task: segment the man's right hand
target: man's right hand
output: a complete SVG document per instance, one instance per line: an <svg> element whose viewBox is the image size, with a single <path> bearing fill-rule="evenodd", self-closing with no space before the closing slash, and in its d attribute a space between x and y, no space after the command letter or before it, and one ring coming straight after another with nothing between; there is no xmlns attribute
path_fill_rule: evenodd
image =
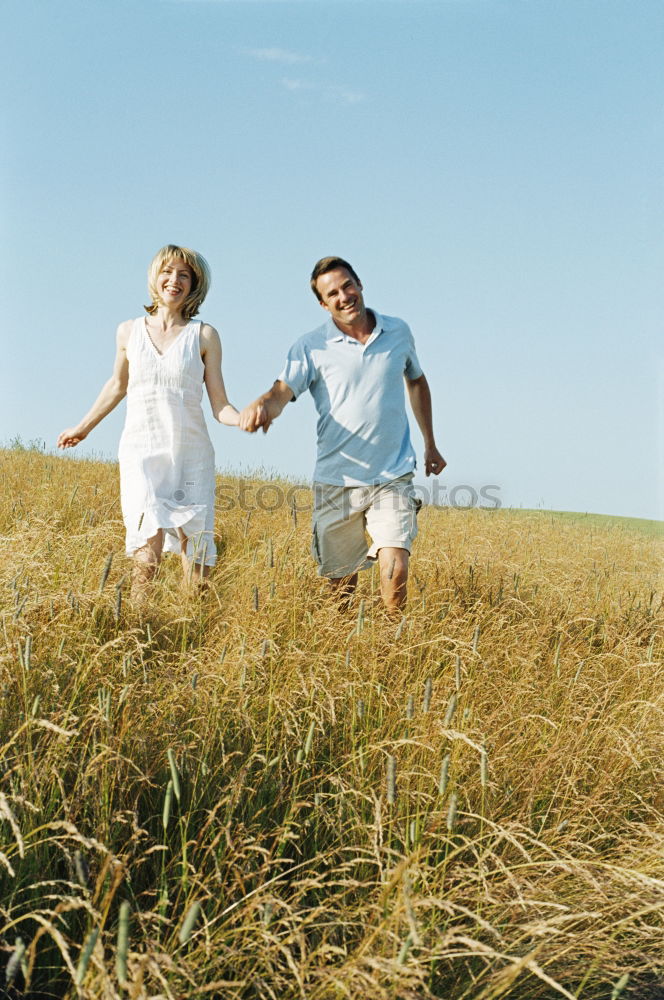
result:
<svg viewBox="0 0 664 1000"><path fill-rule="evenodd" d="M283 409L290 400L294 398L291 388L283 381L277 380L268 392L243 409L240 414L240 428L250 433L255 433L261 426L265 434L272 423L281 413Z"/></svg>
<svg viewBox="0 0 664 1000"><path fill-rule="evenodd" d="M264 433L266 433L273 419L269 414L268 409L262 400L257 400L243 409L240 413L239 418L239 425L241 429L250 433L254 433L262 426Z"/></svg>

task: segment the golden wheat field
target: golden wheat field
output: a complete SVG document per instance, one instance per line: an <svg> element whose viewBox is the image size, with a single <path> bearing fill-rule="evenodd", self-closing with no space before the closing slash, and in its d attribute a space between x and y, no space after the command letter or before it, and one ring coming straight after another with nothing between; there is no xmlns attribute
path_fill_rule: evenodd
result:
<svg viewBox="0 0 664 1000"><path fill-rule="evenodd" d="M377 603L377 576L366 573L350 608L341 610L327 597L309 556L309 516L287 504L251 503L261 483L220 477L225 509L219 512L220 558L209 592L199 599L182 592L177 561L165 561L146 612L131 609L116 465L8 449L1 452L2 722L0 733L0 995L18 998L222 998L226 1000L374 1000L664 997L664 686L661 539L624 528L530 513L423 508L404 618L390 620Z"/></svg>

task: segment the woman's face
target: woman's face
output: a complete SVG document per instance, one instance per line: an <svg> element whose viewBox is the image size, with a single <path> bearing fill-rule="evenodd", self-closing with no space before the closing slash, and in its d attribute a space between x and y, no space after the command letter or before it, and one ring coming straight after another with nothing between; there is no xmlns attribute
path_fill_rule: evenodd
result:
<svg viewBox="0 0 664 1000"><path fill-rule="evenodd" d="M189 266L182 259L174 258L165 262L159 274L157 281L157 289L160 301L171 309L180 309L191 292L193 284L193 274Z"/></svg>

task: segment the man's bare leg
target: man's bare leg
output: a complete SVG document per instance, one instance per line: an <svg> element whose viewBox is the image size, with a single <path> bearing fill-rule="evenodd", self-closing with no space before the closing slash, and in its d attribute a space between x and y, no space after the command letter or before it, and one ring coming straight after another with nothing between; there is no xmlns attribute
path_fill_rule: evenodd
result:
<svg viewBox="0 0 664 1000"><path fill-rule="evenodd" d="M133 555L134 564L132 570L131 599L134 604L142 604L146 600L150 587L158 568L161 558L163 546L163 530L159 529L143 546L135 551Z"/></svg>
<svg viewBox="0 0 664 1000"><path fill-rule="evenodd" d="M409 557L408 549L389 547L382 547L378 553L381 594L386 609L391 613L398 612L406 601Z"/></svg>
<svg viewBox="0 0 664 1000"><path fill-rule="evenodd" d="M352 575L339 578L328 578L331 588L335 595L339 600L342 607L347 607L351 597L357 585L358 579L358 573Z"/></svg>

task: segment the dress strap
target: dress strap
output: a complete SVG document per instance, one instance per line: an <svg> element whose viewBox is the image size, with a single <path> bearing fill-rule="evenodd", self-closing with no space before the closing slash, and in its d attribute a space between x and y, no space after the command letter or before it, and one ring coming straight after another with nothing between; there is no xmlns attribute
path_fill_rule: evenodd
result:
<svg viewBox="0 0 664 1000"><path fill-rule="evenodd" d="M202 328L202 321L196 320L191 322L192 329L191 334L192 350L196 357L202 361L202 357L200 340L200 336Z"/></svg>

